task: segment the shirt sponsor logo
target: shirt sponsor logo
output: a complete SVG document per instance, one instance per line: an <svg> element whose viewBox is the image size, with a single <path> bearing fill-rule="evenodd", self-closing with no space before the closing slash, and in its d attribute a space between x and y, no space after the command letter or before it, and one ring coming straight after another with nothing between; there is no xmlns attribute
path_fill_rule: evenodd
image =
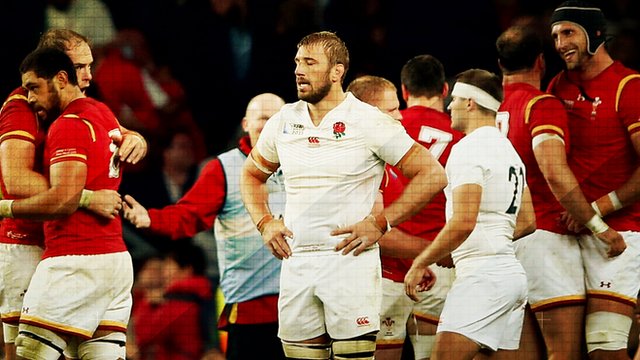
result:
<svg viewBox="0 0 640 360"><path fill-rule="evenodd" d="M297 135L301 135L303 134L305 129L304 125L295 123L285 123L284 129L283 130L283 134Z"/></svg>
<svg viewBox="0 0 640 360"><path fill-rule="evenodd" d="M365 317L360 317L356 318L356 323L358 326L359 327L369 326L370 324L370 320L369 322L368 316L363 316Z"/></svg>
<svg viewBox="0 0 640 360"><path fill-rule="evenodd" d="M308 140L309 146L313 146L313 147L321 145L320 144L320 142L319 137L311 136L312 137L308 137Z"/></svg>

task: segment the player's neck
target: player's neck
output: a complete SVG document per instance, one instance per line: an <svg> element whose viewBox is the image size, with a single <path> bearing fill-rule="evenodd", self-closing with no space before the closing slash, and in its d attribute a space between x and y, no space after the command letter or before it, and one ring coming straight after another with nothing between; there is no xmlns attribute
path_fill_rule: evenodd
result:
<svg viewBox="0 0 640 360"><path fill-rule="evenodd" d="M317 103L315 104L308 103L309 114L314 125L317 126L320 124L325 115L344 101L346 95L340 86L334 86L327 96Z"/></svg>
<svg viewBox="0 0 640 360"><path fill-rule="evenodd" d="M495 115L493 116L483 112L477 111L471 115L469 120L466 125L467 125L463 131L465 134L469 134L481 127L490 126L495 126Z"/></svg>
<svg viewBox="0 0 640 360"><path fill-rule="evenodd" d="M598 51L583 64L580 69L569 71L570 76L575 79L581 81L585 81L593 79L601 73L606 69L613 64L614 61L602 46Z"/></svg>
<svg viewBox="0 0 640 360"><path fill-rule="evenodd" d="M442 97L438 96L434 96L429 98L425 97L417 97L409 96L407 99L407 107L417 106L421 106L433 109L437 111L444 112L444 101Z"/></svg>
<svg viewBox="0 0 640 360"><path fill-rule="evenodd" d="M72 102L77 99L81 98L85 98L86 96L78 86L68 86L62 91L60 99L61 108L65 108Z"/></svg>
<svg viewBox="0 0 640 360"><path fill-rule="evenodd" d="M540 89L541 83L540 74L533 71L524 71L520 72L517 72L509 74L503 74L503 86L511 85L512 84L523 83L528 84L536 88L536 89Z"/></svg>

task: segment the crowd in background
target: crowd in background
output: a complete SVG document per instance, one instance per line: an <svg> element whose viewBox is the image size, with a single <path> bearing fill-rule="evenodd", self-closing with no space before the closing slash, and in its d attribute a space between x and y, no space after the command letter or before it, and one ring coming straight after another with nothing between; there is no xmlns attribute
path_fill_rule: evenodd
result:
<svg viewBox="0 0 640 360"><path fill-rule="evenodd" d="M350 46L351 66L344 83L364 74L378 75L399 83L398 71L406 60L417 54L430 53L445 63L449 77L472 66L499 72L493 45L496 37L505 29L516 23L537 27L545 34L549 32L548 19L557 2L526 0L482 0L455 2L429 2L402 0L15 0L0 2L0 27L5 35L3 55L0 59L0 90L7 95L20 81L18 66L22 58L34 48L41 33L52 27L68 27L90 37L94 51L93 80L89 94L108 104L125 127L141 132L148 140L150 152L145 162L125 170L121 193L131 194L148 208L161 208L178 200L195 181L199 164L208 157L236 145L246 104L256 94L267 92L279 94L288 102L296 101L293 68L295 45L302 36L318 30L334 30ZM629 0L596 1L607 16L610 39L607 45L613 57L634 69L640 69L640 3ZM125 236L135 260L156 259L157 254L172 253L168 239L152 238L150 234L126 225ZM543 86L562 66L548 35L547 72ZM212 262L206 275L215 282L215 266ZM203 243L214 243L206 234Z"/></svg>
<svg viewBox="0 0 640 360"><path fill-rule="evenodd" d="M488 0L453 2L423 2L403 0L84 0L26 0L1 2L0 9L6 50L0 64L1 89L7 94L14 84L7 79L18 79L17 67L23 56L32 49L40 34L50 26L68 25L92 39L96 55L94 88L109 103L122 103L125 99L113 99L114 84L100 93L100 60L104 57L113 66L124 66L131 62L146 76L153 76L167 92L168 98L151 98L159 115L134 113L140 123L138 127L152 133L167 122L189 122L179 110L186 105L194 122L201 131L208 154L213 155L235 144L234 137L246 102L256 94L268 91L279 94L288 102L295 100L292 65L296 40L311 32L321 30L336 31L351 48L351 66L346 83L361 74L373 74L398 81L397 70L407 58L422 53L430 53L443 61L450 76L470 67L498 70L492 45L497 35L513 23L529 23L547 33L549 16L557 2L524 0ZM599 1L610 22L608 31L613 37L610 45L613 55L632 68L640 68L640 5L633 0ZM548 72L546 80L562 66L549 43ZM86 11L88 15L67 14L72 20L62 23L49 20L68 11ZM97 32L86 30L103 23L112 25L114 29ZM121 120L126 126L128 113ZM91 5L102 1L103 7ZM76 9L81 2L86 9ZM129 87L129 92L136 92L137 88ZM183 88L176 90L175 81Z"/></svg>

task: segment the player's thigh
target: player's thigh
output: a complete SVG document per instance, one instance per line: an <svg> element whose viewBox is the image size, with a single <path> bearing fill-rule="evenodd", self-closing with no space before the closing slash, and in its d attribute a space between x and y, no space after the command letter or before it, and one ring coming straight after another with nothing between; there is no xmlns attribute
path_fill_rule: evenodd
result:
<svg viewBox="0 0 640 360"><path fill-rule="evenodd" d="M565 305L569 303L584 303L585 297L584 273L579 242L574 236L557 234L543 230L537 230L536 232L516 241L516 256L527 273L528 293L528 300L531 307L535 312L538 308L556 305Z"/></svg>

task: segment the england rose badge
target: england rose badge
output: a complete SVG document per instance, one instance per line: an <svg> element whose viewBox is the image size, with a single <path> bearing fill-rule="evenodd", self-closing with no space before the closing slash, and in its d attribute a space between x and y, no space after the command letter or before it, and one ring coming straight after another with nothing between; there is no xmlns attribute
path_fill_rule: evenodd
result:
<svg viewBox="0 0 640 360"><path fill-rule="evenodd" d="M343 136L345 135L346 126L345 125L343 122L337 122L333 124L333 132L335 139L339 139Z"/></svg>

